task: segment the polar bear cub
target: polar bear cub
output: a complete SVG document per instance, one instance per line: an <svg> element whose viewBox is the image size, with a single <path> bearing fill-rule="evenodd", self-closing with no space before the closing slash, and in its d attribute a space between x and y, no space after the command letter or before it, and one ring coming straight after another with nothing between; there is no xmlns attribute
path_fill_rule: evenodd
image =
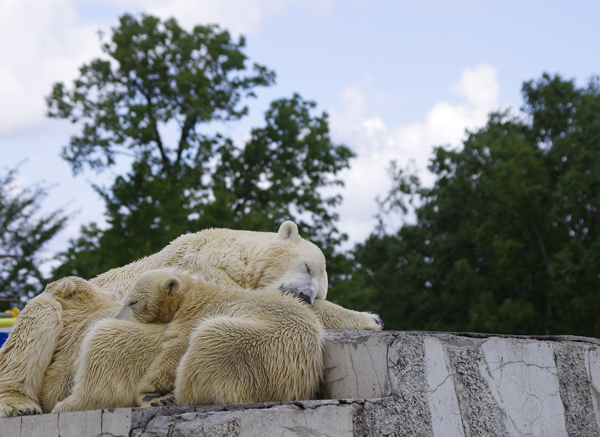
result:
<svg viewBox="0 0 600 437"><path fill-rule="evenodd" d="M148 405L155 397L167 395L174 390L176 405L224 404L312 399L319 388L323 371L323 327L314 313L298 298L282 294L279 288L248 291L207 282L189 274L167 269L148 272L142 275L127 295L115 318L146 323L169 323L162 349L138 387L137 405Z"/></svg>

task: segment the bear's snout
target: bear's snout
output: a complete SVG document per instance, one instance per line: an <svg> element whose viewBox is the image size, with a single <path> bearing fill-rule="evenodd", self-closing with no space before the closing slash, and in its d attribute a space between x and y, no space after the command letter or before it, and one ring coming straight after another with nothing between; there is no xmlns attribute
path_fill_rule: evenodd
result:
<svg viewBox="0 0 600 437"><path fill-rule="evenodd" d="M309 305L312 304L310 296L304 293L297 293L296 296L297 297L301 299L308 303Z"/></svg>
<svg viewBox="0 0 600 437"><path fill-rule="evenodd" d="M312 286L307 284L286 283L281 286L281 290L284 294L288 294L298 298L305 302L309 305L312 305L314 299L313 296L315 294Z"/></svg>

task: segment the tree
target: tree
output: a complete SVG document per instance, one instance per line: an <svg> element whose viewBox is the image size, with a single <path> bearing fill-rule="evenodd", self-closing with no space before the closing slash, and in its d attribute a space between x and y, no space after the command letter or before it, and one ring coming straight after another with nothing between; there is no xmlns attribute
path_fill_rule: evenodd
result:
<svg viewBox="0 0 600 437"><path fill-rule="evenodd" d="M540 120L537 125L533 123L531 140L545 150L546 165L549 175L552 204L551 215L553 219L552 226L561 231L562 240L555 253L549 252L549 265L554 281L552 296L556 304L553 310L556 317L561 319L565 327L561 331L584 335L600 336L600 322L597 316L600 305L600 297L597 290L600 283L600 251L600 218L598 213L600 206L600 80L597 76L592 78L586 88L577 88L572 80L567 82L557 75L553 77L546 74L537 81L530 81L524 84L523 89L526 104L524 108L534 120Z"/></svg>
<svg viewBox="0 0 600 437"><path fill-rule="evenodd" d="M0 236L0 298L25 300L33 297L42 291L47 279L41 271L40 266L45 260L41 257L40 253L46 243L52 239L58 232L64 228L68 218L61 209L46 215L38 214L41 203L47 194L45 188L41 186L21 189L15 185L16 170L12 169L0 178L0 228L2 232Z"/></svg>
<svg viewBox="0 0 600 437"><path fill-rule="evenodd" d="M181 28L173 18L162 23L157 17L142 15L139 20L128 13L120 17L120 26L113 29L111 42L102 44L102 49L109 59L96 59L80 68L80 76L69 91L61 81L55 84L47 100L49 117L70 119L73 123L83 123L82 135L72 137L70 143L63 151L63 158L70 163L74 172L79 172L85 164L94 169L102 169L115 164L115 154L132 153L137 159L145 158L173 183L195 172L201 175L207 164L206 136L199 132L198 126L216 120L236 120L247 113L247 107L238 105L243 96L253 96L255 87L273 84L275 74L262 66L254 64L255 75L244 75L246 58L242 51L246 40L241 36L238 42L233 41L227 31L220 31L217 25L197 26L190 33ZM170 124L179 128L178 140L171 146L165 141L160 131Z"/></svg>
<svg viewBox="0 0 600 437"><path fill-rule="evenodd" d="M226 31L220 32L216 26L198 26L188 35L173 19L162 23L154 17L145 16L139 21L126 14L104 50L115 62L97 60L81 68L81 75L69 92L63 84L56 84L48 102L50 115L84 123L82 134L73 138L62 154L77 172L84 165L100 169L113 165L116 154L131 150L135 157L130 173L117 177L111 188L95 187L106 202L108 229L102 230L92 223L82 230L82 235L61 257L63 264L54 272L55 277L71 274L89 277L157 251L180 234L212 227L273 231L286 219L298 220L302 232L317 242L333 257L333 249L344 238L333 225L337 217L330 209L340 202L340 196L323 197L321 188L341 183L335 176L354 155L347 147L330 142L327 114L314 114L315 103L298 96L274 101L265 115L265 127L252 129L249 141L241 147L219 134L210 135L200 134L200 126L212 121L237 119L248 111L238 107L243 95L252 95L253 87L272 84L275 75L264 67L255 65L255 76L243 76L245 56L241 51L244 40L234 45ZM174 121L179 128L178 141L170 148L160 135L160 126Z"/></svg>
<svg viewBox="0 0 600 437"><path fill-rule="evenodd" d="M577 88L573 82L545 74L540 80L524 83L523 92L528 122L506 113L492 114L486 126L469 134L460 151L437 147L429 168L438 178L431 189L421 188L416 179L396 168L396 190L385 200L387 211L401 209L402 194L417 197L416 223L404 225L395 236L377 232L356 249L354 255L358 266L352 276L368 289L388 326L399 329L459 330L529 334L559 334L600 335L600 324L596 315L600 309L598 257L599 239L598 201L600 164L599 129L600 89L596 78L585 88Z"/></svg>
<svg viewBox="0 0 600 437"><path fill-rule="evenodd" d="M354 154L348 147L333 144L329 135L327 113L313 116L311 112L317 104L304 100L296 93L291 99L280 99L273 102L265 115L266 127L252 130L251 137L242 149L235 148L231 142L226 142L219 150L221 158L214 175L213 192L216 200L212 205L231 216L226 220L232 228L272 231L286 218L293 218L299 226L303 236L319 244L328 256L330 268L336 260L334 250L347 236L340 235L335 225L338 215L330 210L341 202L341 195L324 197L320 189L329 186L343 186L343 182L335 178L340 170L347 168ZM223 214L211 209L205 216L223 218Z"/></svg>

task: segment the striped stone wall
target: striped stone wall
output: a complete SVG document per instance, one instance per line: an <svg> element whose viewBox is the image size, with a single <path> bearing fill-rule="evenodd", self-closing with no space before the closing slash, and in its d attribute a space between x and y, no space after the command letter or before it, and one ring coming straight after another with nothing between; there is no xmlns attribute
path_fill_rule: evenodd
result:
<svg viewBox="0 0 600 437"><path fill-rule="evenodd" d="M0 420L0 436L44 436L61 437L134 436L138 437L237 436L259 437L278 436L534 436L600 436L600 340L576 337L526 337L414 332L395 332L329 331L325 354L326 374L322 400L225 406L140 408L52 414Z"/></svg>

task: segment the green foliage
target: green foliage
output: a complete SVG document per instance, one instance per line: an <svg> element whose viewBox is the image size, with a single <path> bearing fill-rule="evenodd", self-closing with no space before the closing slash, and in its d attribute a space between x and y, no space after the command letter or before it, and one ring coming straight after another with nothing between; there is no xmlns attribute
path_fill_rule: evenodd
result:
<svg viewBox="0 0 600 437"><path fill-rule="evenodd" d="M578 89L573 82L545 74L540 80L524 83L523 90L527 122L504 113L491 115L486 126L469 134L461 150L437 147L429 169L438 177L432 189L421 188L416 178L394 167L395 187L382 204L384 213L406 212L409 200L415 204L416 223L404 225L396 235L386 235L382 229L356 248L354 255L358 266L353 273L356 288L366 287L372 297L371 306L364 307L380 312L388 328L494 332L520 334L568 334L600 336L600 296L597 290L600 285L600 220L598 216L600 183L600 87L594 78L587 88Z"/></svg>
<svg viewBox="0 0 600 437"><path fill-rule="evenodd" d="M9 170L6 174L0 177L0 228L2 232L0 236L0 298L7 299L21 299L25 300L34 296L42 291L47 281L40 269L40 264L45 260L40 256L40 252L44 245L56 235L65 225L68 218L61 209L47 215L38 214L41 203L46 195L46 188L39 186L21 189L15 185L16 170Z"/></svg>
<svg viewBox="0 0 600 437"><path fill-rule="evenodd" d="M111 42L102 44L102 49L109 59L97 59L80 68L80 77L74 81L72 89L68 90L63 83L56 83L47 99L49 116L83 124L81 135L72 137L70 145L64 148L63 156L71 165L75 173L85 164L98 170L115 164L115 154L131 152L138 158L145 153L173 181L182 177L195 167L207 165L203 145L205 137L198 132L198 125L212 121L238 119L247 113L247 107L239 105L242 96L254 96L253 87L273 84L275 74L262 66L254 64L255 75L244 76L246 56L241 52L246 42L242 36L238 42L232 41L227 31L221 31L216 25L196 26L190 34L180 27L173 18L161 23L157 17L143 15L138 19L126 13L120 20L120 26L113 29ZM171 147L163 141L160 129L170 123L179 127L178 141Z"/></svg>
<svg viewBox="0 0 600 437"><path fill-rule="evenodd" d="M83 229L81 237L60 257L62 264L54 273L55 278L71 274L89 277L156 252L181 234L216 227L274 232L285 219L296 220L302 234L319 244L330 257L334 281L336 265L345 260L333 250L345 237L334 227L338 216L330 210L340 202L340 196L323 196L321 188L342 183L335 177L348 163L353 154L346 146L332 144L326 114L314 114L315 104L295 94L292 98L273 101L265 116L265 126L253 129L249 140L241 147L219 134L211 136L199 134L198 127L211 121L236 119L244 115L248 109L238 107L243 96L252 95L253 87L272 84L275 74L255 64L256 76L243 76L245 56L241 51L245 41L233 44L226 31L220 33L216 26L197 26L191 34L184 32L173 19L162 23L154 17L145 16L139 21L126 14L104 50L114 62L96 60L83 67L72 91L65 91L64 85L58 83L48 101L50 115L84 123L82 136L72 138L63 155L77 172L84 164L100 169L113 164L115 155L125 150L133 151L135 158L130 173L117 177L111 188L95 187L106 203L107 229L101 231L94 223ZM175 120L179 129L178 143L171 147L161 137L159 127Z"/></svg>
<svg viewBox="0 0 600 437"><path fill-rule="evenodd" d="M228 141L219 150L221 158L214 175L215 185L213 192L217 199L216 204L225 203L229 205L231 225L241 229L260 229L274 231L284 217L294 217L304 236L320 243L322 247L332 247L340 243L340 238L333 224L338 217L330 209L340 203L341 195L324 198L321 192L322 187L343 185L340 180L333 178L341 170L348 167L348 161L355 155L347 147L333 144L330 139L327 114L312 116L310 111L316 107L315 102L305 101L297 93L290 99L275 100L265 115L266 127L252 130L251 137L242 150L236 148ZM223 201L223 196L230 201Z"/></svg>
<svg viewBox="0 0 600 437"><path fill-rule="evenodd" d="M330 177L348 166L348 160L354 155L347 147L332 144L329 138L326 114L312 117L308 110L314 107L314 103L304 101L296 94L292 99L275 100L267 113L267 127L253 130L250 139L243 148L237 148L228 140L222 140L214 156L218 159L214 169L205 173L206 183L184 179L170 183L159 167L151 165L148 158L134 163L131 172L124 177L119 176L109 190L96 187L106 202L108 229L102 231L93 224L82 229L82 235L61 257L62 264L54 273L55 277L74 275L89 277L156 252L181 234L214 227L275 232L280 223L287 219L293 219L298 223L302 234L319 244L328 255L335 281L336 262L344 262L344 257L333 252L345 236L339 234L335 226L336 215L328 211L340 201L340 196L322 197L321 187L340 184L340 180Z"/></svg>

